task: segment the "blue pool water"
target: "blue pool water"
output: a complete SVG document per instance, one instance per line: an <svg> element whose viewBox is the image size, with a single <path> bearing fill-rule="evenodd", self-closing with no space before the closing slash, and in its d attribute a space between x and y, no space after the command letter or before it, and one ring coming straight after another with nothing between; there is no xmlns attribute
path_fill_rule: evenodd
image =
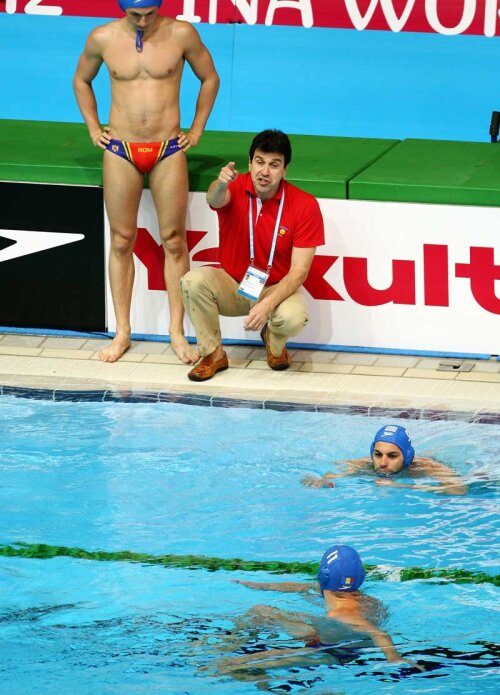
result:
<svg viewBox="0 0 500 695"><path fill-rule="evenodd" d="M302 475L332 470L332 461L366 455L373 434L388 418L297 412L256 411L244 408L202 408L175 404L79 403L0 398L2 457L0 461L0 542L57 545L95 550L242 558L246 560L317 561L327 546L337 542L356 546L364 562L386 567L460 568L493 575L498 573L498 426L443 420L389 421L409 427L418 454L426 454L451 465L471 483L469 495L452 497L417 491L377 487L370 478L342 478L333 489L308 489L299 484ZM368 579L364 589L388 607L385 628L406 658L427 664L425 673L385 662L382 653L372 646L347 665L322 663L301 667L275 669L264 678L259 670L236 677L219 672L218 659L254 649L294 646L293 640L273 625L262 625L257 631L245 624L244 616L256 603L321 615L321 598L252 590L232 582L235 577L260 581L301 580L307 576L275 576L265 572L212 572L120 562L100 562L63 557L47 560L0 556L0 672L6 693L225 693L281 692L462 693L479 686L483 693L498 692L497 588L491 584L458 584L435 579L406 582Z"/></svg>

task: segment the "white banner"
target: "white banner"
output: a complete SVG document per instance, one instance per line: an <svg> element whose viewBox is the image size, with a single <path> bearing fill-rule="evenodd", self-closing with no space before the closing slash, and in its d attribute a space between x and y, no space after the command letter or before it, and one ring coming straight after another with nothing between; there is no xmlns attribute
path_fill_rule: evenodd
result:
<svg viewBox="0 0 500 695"><path fill-rule="evenodd" d="M320 204L325 221L326 245L318 249L305 289L310 309L310 320L304 331L292 342L299 344L421 351L498 354L500 346L500 252L499 248L500 208L489 208L321 199ZM168 324L167 298L162 277L163 253L150 191L143 192L138 221L138 236L134 257L136 273L131 314L133 333L166 336ZM217 263L217 217L207 206L204 193L191 193L187 221L191 267ZM258 333L243 330L243 319L222 317L221 324L223 337L240 341L259 340ZM108 286L108 330L115 331L115 320ZM106 218L106 247L109 252L109 226ZM193 328L186 318L187 335L194 336Z"/></svg>

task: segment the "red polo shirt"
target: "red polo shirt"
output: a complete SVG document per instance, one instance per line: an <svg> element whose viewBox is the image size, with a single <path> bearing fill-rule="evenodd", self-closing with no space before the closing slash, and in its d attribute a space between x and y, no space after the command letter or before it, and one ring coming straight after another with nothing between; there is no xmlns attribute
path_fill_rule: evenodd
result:
<svg viewBox="0 0 500 695"><path fill-rule="evenodd" d="M255 266L265 270L267 267L278 210L283 191L285 189L285 199L272 267L268 285L277 283L290 271L292 248L308 248L324 245L324 227L321 213L317 200L310 194L283 180L282 184L274 197L264 201L258 215L256 196L250 173L238 175L236 180L229 184L231 200L225 207L215 209L219 220L219 258L221 267L240 283L250 263L249 216L249 192L252 197L252 207L254 226Z"/></svg>

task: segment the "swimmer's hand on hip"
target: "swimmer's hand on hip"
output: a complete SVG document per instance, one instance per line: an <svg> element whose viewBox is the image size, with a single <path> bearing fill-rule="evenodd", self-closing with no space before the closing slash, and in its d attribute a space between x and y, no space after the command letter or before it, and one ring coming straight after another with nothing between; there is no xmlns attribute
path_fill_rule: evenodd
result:
<svg viewBox="0 0 500 695"><path fill-rule="evenodd" d="M93 134L91 137L94 146L99 147L104 151L111 140L110 134L109 136L110 129L107 125L105 127Z"/></svg>
<svg viewBox="0 0 500 695"><path fill-rule="evenodd" d="M177 139L178 144L181 149L185 152L190 148L196 146L201 138L201 134L194 131L190 129L186 134L182 131L178 134Z"/></svg>

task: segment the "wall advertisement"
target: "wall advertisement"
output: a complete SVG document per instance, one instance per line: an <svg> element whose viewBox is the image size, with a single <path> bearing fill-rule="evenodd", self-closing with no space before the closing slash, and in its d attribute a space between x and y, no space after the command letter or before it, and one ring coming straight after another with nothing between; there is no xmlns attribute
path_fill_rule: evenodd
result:
<svg viewBox="0 0 500 695"><path fill-rule="evenodd" d="M487 208L341 200L319 200L326 224L327 244L319 248L305 288L310 310L310 321L294 344L463 353L497 354L500 343L500 262L497 231L500 225L500 208ZM163 275L163 255L150 191L144 191L139 216L135 260L136 275L132 309L132 331L139 334L166 335L168 324L167 300ZM206 206L204 193L191 193L187 224L191 267L218 263L217 216ZM223 337L241 341L258 341L258 334L244 331L241 318L221 318ZM108 329L115 330L114 316L108 287ZM109 228L106 220L106 243L109 248ZM188 335L195 333L187 320Z"/></svg>
<svg viewBox="0 0 500 695"><path fill-rule="evenodd" d="M350 29L359 31L370 30L398 32L417 32L434 33L451 36L461 34L473 34L491 37L499 34L498 24L500 0L167 0L159 12L194 23L225 24L255 24ZM23 13L31 15L54 16L63 15L112 18L123 16L116 0L12 0L0 0L0 10L10 14Z"/></svg>

